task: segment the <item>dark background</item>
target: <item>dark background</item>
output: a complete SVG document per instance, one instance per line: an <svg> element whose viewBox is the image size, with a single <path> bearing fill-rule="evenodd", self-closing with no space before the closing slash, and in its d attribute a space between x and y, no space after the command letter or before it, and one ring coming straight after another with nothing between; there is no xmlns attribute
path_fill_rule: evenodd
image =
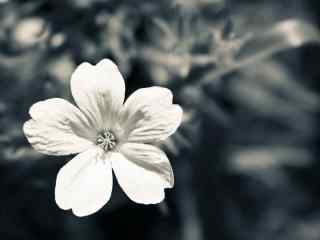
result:
<svg viewBox="0 0 320 240"><path fill-rule="evenodd" d="M282 37L273 39L274 27L289 18L299 22L303 21L315 32L320 31L320 3L316 0L255 1L193 0L160 1L134 0L78 0L54 1L36 0L24 1L0 0L0 236L0 240L73 239L136 239L209 240L246 239L320 240L320 170L319 151L320 69L319 60L320 48L318 36L308 39L307 25L301 25L302 34L297 36L287 27L282 29ZM166 193L166 199L162 204L146 206L134 204L115 185L111 200L101 211L89 217L79 218L59 209L54 202L54 185L57 172L72 156L60 157L47 157L32 150L22 132L22 125L28 118L28 109L34 102L53 97L70 99L69 78L76 66L83 61L94 63L105 57L113 59L119 66L126 80L128 95L138 88L156 85L166 86L173 91L176 102L183 106L185 114L184 122L176 134L162 146L172 162L176 181L175 187ZM298 46L283 46L266 57L256 56L293 37L302 41ZM238 63L237 70L228 69ZM244 62L253 56L255 61Z"/></svg>

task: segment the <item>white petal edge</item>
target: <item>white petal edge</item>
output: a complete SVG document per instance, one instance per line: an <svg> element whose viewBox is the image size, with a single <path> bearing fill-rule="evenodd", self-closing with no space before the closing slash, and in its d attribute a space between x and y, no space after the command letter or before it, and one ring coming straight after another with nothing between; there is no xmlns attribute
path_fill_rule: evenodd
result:
<svg viewBox="0 0 320 240"><path fill-rule="evenodd" d="M121 153L114 153L111 157L112 167L119 184L128 197L134 202L142 204L156 204L162 201L165 197L164 189L173 187L174 179L172 169L169 161L165 153L159 149L151 145L126 143L121 148Z"/></svg>
<svg viewBox="0 0 320 240"><path fill-rule="evenodd" d="M124 101L125 93L125 82L117 66L110 59L104 59L95 65L85 62L79 65L71 76L71 91L74 99L78 106L92 122L96 129L101 130L111 124L117 117L117 115Z"/></svg>
<svg viewBox="0 0 320 240"><path fill-rule="evenodd" d="M101 149L94 148L79 154L61 168L57 176L55 191L55 199L58 206L62 209L67 210L71 209L76 216L81 217L93 214L99 210L109 201L112 190L112 176L111 161L104 159L105 154L102 153Z"/></svg>
<svg viewBox="0 0 320 240"><path fill-rule="evenodd" d="M23 125L23 130L30 144L38 151L45 154L54 155L67 155L81 152L91 147L94 143L89 140L94 137L94 133L90 131L92 128L87 120L80 110L64 99L54 98L38 102L32 105L29 112L32 118Z"/></svg>
<svg viewBox="0 0 320 240"><path fill-rule="evenodd" d="M132 122L130 127L126 127L131 130L127 137L127 141L131 142L146 143L152 143L164 140L174 133L180 125L182 120L183 112L182 108L176 104L170 105L155 105L145 106L137 111L133 118L135 122Z"/></svg>

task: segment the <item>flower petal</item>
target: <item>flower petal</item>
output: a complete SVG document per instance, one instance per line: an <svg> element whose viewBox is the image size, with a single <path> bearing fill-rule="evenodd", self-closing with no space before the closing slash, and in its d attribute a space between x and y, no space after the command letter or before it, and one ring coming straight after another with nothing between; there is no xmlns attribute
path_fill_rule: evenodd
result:
<svg viewBox="0 0 320 240"><path fill-rule="evenodd" d="M173 187L174 179L172 169L169 161L165 153L159 149L151 145L132 143L128 143L121 146L121 153L113 153L112 159L112 167L119 184L130 199L135 202L145 204L155 204L160 202L165 198L164 189Z"/></svg>
<svg viewBox="0 0 320 240"><path fill-rule="evenodd" d="M137 111L132 118L130 125L126 126L127 132L127 141L131 142L146 143L151 143L165 139L175 132L181 123L183 113L182 108L178 105L174 104L170 105L154 105L150 105L144 106Z"/></svg>
<svg viewBox="0 0 320 240"><path fill-rule="evenodd" d="M123 103L125 95L125 83L123 78L116 65L110 59L103 59L96 65L92 65L89 63L85 62L79 65L72 75L71 80L71 89L74 99L78 106L92 122L98 130L108 127L117 116L117 114Z"/></svg>
<svg viewBox="0 0 320 240"><path fill-rule="evenodd" d="M79 109L78 109L70 103L62 99L54 98L36 103L31 107L29 112L32 118L24 124L23 129L26 136L31 145L38 151L45 154L54 155L63 155L72 154L84 151L94 144L89 139L93 138L94 134L91 130L90 124L86 118Z"/></svg>
<svg viewBox="0 0 320 240"><path fill-rule="evenodd" d="M129 96L124 105L124 111L125 117L129 119L140 109L147 105L171 105L173 97L172 93L169 89L162 87L149 87L147 88L142 88L137 90Z"/></svg>
<svg viewBox="0 0 320 240"><path fill-rule="evenodd" d="M112 177L111 162L102 158L104 155L101 151L101 149L94 148L79 154L64 166L60 170L57 177L55 191L55 199L58 206L65 210L72 209L75 215L80 217L89 215L95 213L105 205L109 201L112 190Z"/></svg>

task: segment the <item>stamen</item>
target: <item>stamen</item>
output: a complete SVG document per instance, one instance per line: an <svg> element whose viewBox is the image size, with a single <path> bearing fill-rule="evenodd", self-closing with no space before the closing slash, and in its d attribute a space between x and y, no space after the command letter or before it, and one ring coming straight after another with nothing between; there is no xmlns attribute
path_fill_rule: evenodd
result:
<svg viewBox="0 0 320 240"><path fill-rule="evenodd" d="M116 137L115 136L112 131L108 130L103 130L98 136L96 140L96 144L102 148L106 152L111 150L114 149L117 143Z"/></svg>

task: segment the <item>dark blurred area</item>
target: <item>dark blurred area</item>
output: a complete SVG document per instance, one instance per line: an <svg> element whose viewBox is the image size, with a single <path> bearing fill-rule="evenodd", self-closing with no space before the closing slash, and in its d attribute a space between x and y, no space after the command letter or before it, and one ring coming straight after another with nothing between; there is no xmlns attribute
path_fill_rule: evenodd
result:
<svg viewBox="0 0 320 240"><path fill-rule="evenodd" d="M320 2L316 0L229 0L123 0L119 1L111 0L32 0L24 1L0 0L0 240L75 239L109 239L226 240L231 239L320 240L320 162L318 158L320 139L319 123L320 115ZM166 200L158 205L138 205L128 200L118 186L114 187L111 201L99 212L89 217L79 218L59 209L54 202L54 185L57 172L72 156L50 157L39 154L30 147L22 132L22 125L28 118L29 107L37 101L53 97L61 97L72 101L69 86L70 75L78 64L84 61L96 63L103 58L111 58L117 63L126 80L128 95L138 88L159 85L167 87L173 91L175 99L184 109L184 121L178 131L162 146L172 163L175 175L175 187L166 192Z"/></svg>

